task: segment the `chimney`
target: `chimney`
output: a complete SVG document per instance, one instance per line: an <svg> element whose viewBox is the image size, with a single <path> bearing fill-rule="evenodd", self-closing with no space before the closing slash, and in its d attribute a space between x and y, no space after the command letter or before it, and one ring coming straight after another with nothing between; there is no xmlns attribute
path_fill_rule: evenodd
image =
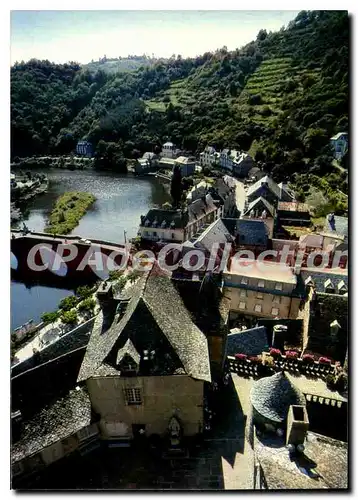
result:
<svg viewBox="0 0 358 500"><path fill-rule="evenodd" d="M295 446L302 445L304 443L309 426L309 421L307 411L305 405L290 405L287 420L286 445L291 444Z"/></svg>

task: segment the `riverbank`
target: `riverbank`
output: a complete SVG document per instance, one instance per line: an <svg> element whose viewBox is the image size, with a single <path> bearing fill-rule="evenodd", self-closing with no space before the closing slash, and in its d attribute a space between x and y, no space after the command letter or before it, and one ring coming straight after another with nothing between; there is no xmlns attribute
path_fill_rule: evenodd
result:
<svg viewBox="0 0 358 500"><path fill-rule="evenodd" d="M90 193L76 191L72 192L66 192L56 201L55 206L49 218L49 224L45 227L44 232L52 234L63 234L61 235L69 234L78 224L80 220L85 214L90 206L93 204L96 199L95 196Z"/></svg>
<svg viewBox="0 0 358 500"><path fill-rule="evenodd" d="M73 170L79 170L94 169L94 158L78 157L71 155L69 156L63 156L55 157L51 156L35 157L21 158L17 158L15 162L11 163L11 169L21 169L44 168L53 168Z"/></svg>

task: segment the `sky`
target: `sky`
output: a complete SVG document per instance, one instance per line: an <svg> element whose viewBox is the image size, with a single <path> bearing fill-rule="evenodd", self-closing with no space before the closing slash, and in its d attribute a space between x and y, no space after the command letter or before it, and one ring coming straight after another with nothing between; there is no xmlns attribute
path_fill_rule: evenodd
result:
<svg viewBox="0 0 358 500"><path fill-rule="evenodd" d="M169 57L173 54L191 57L226 46L230 50L238 48L255 39L259 30L276 31L295 17L299 11L130 11L111 10L93 11L78 10L70 11L18 11L11 11L11 65L16 61L26 61L32 58L45 59L58 63L76 61L83 64L104 56L108 58L131 55L153 54L157 57Z"/></svg>

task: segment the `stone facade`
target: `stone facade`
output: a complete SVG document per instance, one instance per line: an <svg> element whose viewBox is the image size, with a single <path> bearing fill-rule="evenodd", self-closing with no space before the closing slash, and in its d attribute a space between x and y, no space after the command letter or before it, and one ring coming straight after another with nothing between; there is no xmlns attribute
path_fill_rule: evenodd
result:
<svg viewBox="0 0 358 500"><path fill-rule="evenodd" d="M168 424L171 417L175 415L181 423L184 436L191 436L201 432L203 423L203 381L193 379L185 375L175 375L171 376L123 377L118 376L92 377L86 381L93 408L101 415L100 427L103 439L132 439L136 424L145 426L145 436L156 434L164 437L168 431ZM139 404L129 404L126 395L130 389L138 389L137 395Z"/></svg>

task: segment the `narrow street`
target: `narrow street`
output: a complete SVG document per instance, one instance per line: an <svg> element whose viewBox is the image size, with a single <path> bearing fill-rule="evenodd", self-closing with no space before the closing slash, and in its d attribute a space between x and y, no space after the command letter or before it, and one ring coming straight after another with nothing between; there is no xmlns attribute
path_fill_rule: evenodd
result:
<svg viewBox="0 0 358 500"><path fill-rule="evenodd" d="M244 184L236 179L235 178L236 188L236 204L238 209L242 214L245 204L246 195L245 191Z"/></svg>

